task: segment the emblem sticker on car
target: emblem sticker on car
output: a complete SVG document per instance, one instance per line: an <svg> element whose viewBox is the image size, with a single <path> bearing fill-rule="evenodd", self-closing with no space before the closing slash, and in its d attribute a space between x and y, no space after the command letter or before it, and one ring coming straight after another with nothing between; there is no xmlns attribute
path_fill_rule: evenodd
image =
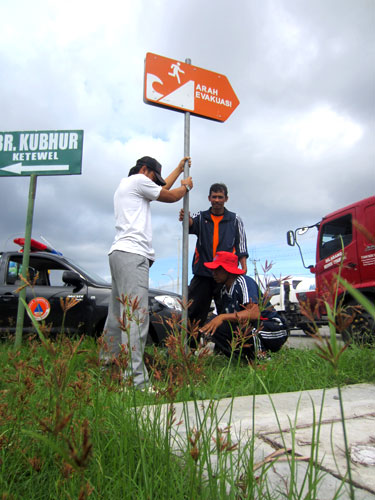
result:
<svg viewBox="0 0 375 500"><path fill-rule="evenodd" d="M48 300L42 297L36 297L31 300L28 304L30 310L33 316L37 321L41 321L43 320L49 315L50 311L50 304Z"/></svg>
<svg viewBox="0 0 375 500"><path fill-rule="evenodd" d="M67 296L69 299L72 298L77 299L75 300L82 301L84 299L84 295L76 295L72 294Z"/></svg>

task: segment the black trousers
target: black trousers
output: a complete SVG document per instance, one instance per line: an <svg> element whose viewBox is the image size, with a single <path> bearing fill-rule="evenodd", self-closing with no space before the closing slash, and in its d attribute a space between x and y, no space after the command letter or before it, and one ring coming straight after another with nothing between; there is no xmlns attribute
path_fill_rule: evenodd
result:
<svg viewBox="0 0 375 500"><path fill-rule="evenodd" d="M191 305L189 306L188 315L190 322L199 322L200 326L206 322L212 300L214 299L217 310L220 310L220 292L222 285L216 283L212 277L194 275L190 283L188 290L188 298L189 302L192 301Z"/></svg>
<svg viewBox="0 0 375 500"><path fill-rule="evenodd" d="M272 332L264 329L257 330L249 325L245 331L245 325L240 329L240 333L237 333L238 328L238 324L234 323L230 323L226 321L221 325L217 329L211 339L215 344L215 349L220 351L230 358L232 351L236 355L240 355L249 359L254 359L256 351L266 351L277 352L282 346L288 338L287 332L281 325L275 324Z"/></svg>

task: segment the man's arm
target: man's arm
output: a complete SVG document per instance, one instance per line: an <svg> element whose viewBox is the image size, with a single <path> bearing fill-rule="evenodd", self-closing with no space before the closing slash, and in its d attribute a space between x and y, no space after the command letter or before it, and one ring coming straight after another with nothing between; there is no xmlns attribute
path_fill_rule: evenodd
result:
<svg viewBox="0 0 375 500"><path fill-rule="evenodd" d="M163 187L160 192L159 196L157 199L157 201L168 203L173 203L178 201L183 198L187 191L186 185L187 187L188 185L191 190L193 187L192 177L189 177L181 181L181 186L177 188L170 190L166 189Z"/></svg>
<svg viewBox="0 0 375 500"><path fill-rule="evenodd" d="M179 220L181 223L184 219L184 209L181 209L179 215ZM189 227L191 227L193 223L193 220L189 212Z"/></svg>
<svg viewBox="0 0 375 500"><path fill-rule="evenodd" d="M224 321L245 323L251 321L259 319L260 315L260 310L258 304L254 303L250 303L243 305L244 309L240 311L232 313L228 313L220 314L212 319L211 321L198 330L203 333L213 335L217 329Z"/></svg>
<svg viewBox="0 0 375 500"><path fill-rule="evenodd" d="M240 264L242 268L245 272L246 275L247 271L247 257L245 256L241 257L239 259Z"/></svg>
<svg viewBox="0 0 375 500"><path fill-rule="evenodd" d="M166 184L163 189L169 190L177 179L180 174L184 172L185 161L186 162L187 160L190 168L191 164L191 158L189 157L184 157L179 163L177 167L165 178Z"/></svg>
<svg viewBox="0 0 375 500"><path fill-rule="evenodd" d="M241 218L236 214L236 237L235 244L236 254L238 255L240 264L243 270L247 273L247 260L248 256L247 245L246 234L243 222Z"/></svg>

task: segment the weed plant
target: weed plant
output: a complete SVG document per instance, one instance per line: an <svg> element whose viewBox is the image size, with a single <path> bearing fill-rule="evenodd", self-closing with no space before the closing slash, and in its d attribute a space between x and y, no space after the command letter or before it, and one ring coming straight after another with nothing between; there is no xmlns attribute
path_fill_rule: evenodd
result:
<svg viewBox="0 0 375 500"><path fill-rule="evenodd" d="M247 474L238 477L239 458L234 459L228 435L216 423L211 414L209 425L203 418L200 429L190 429L185 444L180 444L178 453L172 452L174 445L170 430L174 418L171 392L166 389L167 379L154 380L157 395L147 395L120 385L115 373L102 373L97 361L98 347L92 338L72 340L62 335L54 342L47 340L43 343L31 338L15 353L10 343L1 344L0 415L0 471L0 490L4 498L20 499L71 498L226 498L228 486L240 496L242 490L248 492L242 498L262 485L263 498L274 498L271 493L267 496L265 482L268 463L257 472L257 483ZM201 380L195 380L194 392L187 382L181 383L173 401L191 400L193 392L196 399L216 400L225 397L301 390L333 386L337 382L329 365L312 350L285 349L255 367L233 361L228 370L228 359L222 356L205 357L199 366L204 374ZM374 350L354 347L344 352L340 359L340 383L375 382ZM166 422L155 412L140 411L155 402L158 408L162 402L170 402L170 415ZM212 434L219 446L219 461L210 480L208 475L210 450L215 445ZM249 466L251 443L242 443L240 456ZM165 360L165 349L159 349L159 355ZM192 356L191 363L198 362Z"/></svg>
<svg viewBox="0 0 375 500"><path fill-rule="evenodd" d="M217 413L216 400L251 394L255 403L256 395L330 387L359 382L375 382L375 357L373 349L359 348L341 349L335 342L339 320L331 314L331 337L327 342L316 335L316 341L321 350L300 350L284 348L269 359L248 364L232 357L230 361L224 356L197 356L186 350L177 325L163 348L152 348L149 367L155 394L144 393L123 382L121 374L129 362L127 353L104 373L101 369L98 352L102 345L89 338L72 339L63 334L54 340L48 339L48 332L35 323L38 337L30 338L16 351L10 341L0 345L1 374L0 379L0 490L3 499L43 500L48 499L210 499L231 498L240 500L247 498L272 499L285 497L285 493L274 488L267 475L283 453L288 458L289 476L287 498L316 498L321 475L318 465L318 446L321 415L316 415L310 454L305 458L307 469L300 488L297 481L297 457L293 447L276 451L260 462L255 462L255 431L245 441L234 442L230 430L230 421L224 424ZM176 421L175 402L193 400L196 410L196 419L191 423L186 410L182 422ZM200 399L209 400L205 413L200 411ZM180 427L183 439L177 440L173 428ZM290 422L292 434L296 422ZM161 408L167 408L166 419ZM255 422L255 413L249 416ZM354 498L353 487L349 495Z"/></svg>

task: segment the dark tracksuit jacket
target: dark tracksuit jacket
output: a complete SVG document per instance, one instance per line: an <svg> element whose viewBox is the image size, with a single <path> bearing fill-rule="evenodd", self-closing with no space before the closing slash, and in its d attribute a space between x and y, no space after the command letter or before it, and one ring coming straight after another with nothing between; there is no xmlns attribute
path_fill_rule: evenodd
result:
<svg viewBox="0 0 375 500"><path fill-rule="evenodd" d="M208 262L214 260L214 250L213 246L214 234L214 223L211 217L211 209L203 211L192 217L194 223L189 228L189 233L197 235L197 241L192 266L193 275L212 277L211 271L204 266L204 262ZM246 237L244 226L240 217L235 213L231 212L224 208L224 215L218 226L219 231L216 252L221 251L234 252L239 259L244 256L248 257Z"/></svg>

